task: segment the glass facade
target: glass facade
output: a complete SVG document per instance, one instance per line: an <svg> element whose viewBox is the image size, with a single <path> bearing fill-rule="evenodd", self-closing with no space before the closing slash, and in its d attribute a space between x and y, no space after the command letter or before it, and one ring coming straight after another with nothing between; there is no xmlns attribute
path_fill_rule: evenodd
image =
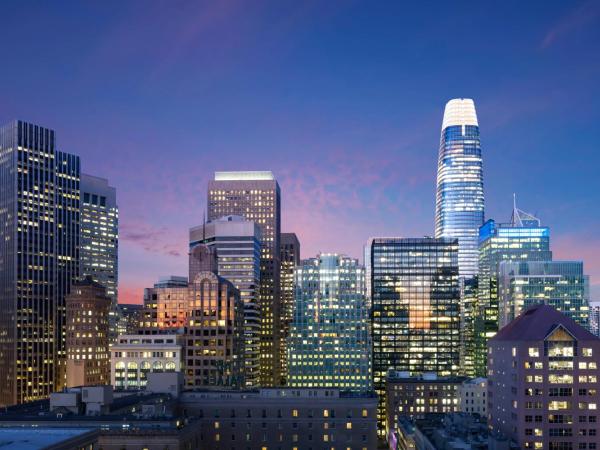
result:
<svg viewBox="0 0 600 450"><path fill-rule="evenodd" d="M316 387L327 388L332 387L350 391L369 391L371 387L370 360L370 346L368 324L368 312L365 299L364 268L358 264L357 260L334 254L322 254L315 258L305 260L298 266L295 276L295 309L288 340L288 369L289 373L288 386L293 387Z"/></svg>
<svg viewBox="0 0 600 450"><path fill-rule="evenodd" d="M467 278L477 276L478 254L478 230L484 220L484 199L482 157L478 123L473 101L469 99L455 99L448 102L445 109L440 142L437 178L435 237L456 238L459 243L458 263L460 276Z"/></svg>
<svg viewBox="0 0 600 450"><path fill-rule="evenodd" d="M499 269L500 327L507 325L524 310L534 305L543 303L551 306L568 316L584 328L589 329L589 277L583 273L583 263L579 261L542 261L512 262L506 261L500 264Z"/></svg>
<svg viewBox="0 0 600 450"><path fill-rule="evenodd" d="M287 340L291 323L293 318L294 305L295 301L294 290L294 275L296 267L300 262L300 243L295 233L281 233L280 252L281 269L280 276L281 308L281 322L282 330L280 355L282 366L282 384L287 385L287 375L288 371L287 364Z"/></svg>
<svg viewBox="0 0 600 450"><path fill-rule="evenodd" d="M485 376L486 372L487 350L487 341L495 335L499 328L499 310L498 277L499 264L503 261L523 262L528 261L552 261L552 254L550 247L550 233L548 227L543 227L538 219L515 208L513 219L510 223L498 223L493 220L488 220L479 230L479 268L477 302L475 321L475 367L477 376ZM522 220L520 216L526 216L528 220Z"/></svg>
<svg viewBox="0 0 600 450"><path fill-rule="evenodd" d="M118 336L119 309L118 304L118 210L116 200L116 189L108 185L108 180L89 175L81 174L81 181L81 268L82 276L91 276L93 280L106 287L106 294L112 299L109 320L109 339L112 344Z"/></svg>
<svg viewBox="0 0 600 450"><path fill-rule="evenodd" d="M0 303L2 311L0 315L0 405L9 405L47 398L51 392L62 388L66 375L66 312L65 297L68 293L72 282L79 274L79 200L80 162L77 156L60 152L56 149L54 131L40 126L15 120L0 129L0 282Z"/></svg>
<svg viewBox="0 0 600 450"><path fill-rule="evenodd" d="M280 287L280 235L281 231L280 188L272 173L268 172L215 172L215 179L209 181L207 202L208 208L208 220L215 220L227 215L239 215L258 224L261 230L261 242L260 305L261 312L260 371L260 381L262 386L275 386L282 383L280 357L281 328L280 317L281 310Z"/></svg>
<svg viewBox="0 0 600 450"><path fill-rule="evenodd" d="M380 426L385 426L385 383L388 370L406 372L411 375L418 375L424 372L434 372L440 376L455 375L459 373L460 321L460 297L458 263L458 243L457 239L439 238L406 239L400 238L375 238L370 240L370 259L367 263L370 267L372 294L371 322L373 346L373 381L380 400L378 415Z"/></svg>

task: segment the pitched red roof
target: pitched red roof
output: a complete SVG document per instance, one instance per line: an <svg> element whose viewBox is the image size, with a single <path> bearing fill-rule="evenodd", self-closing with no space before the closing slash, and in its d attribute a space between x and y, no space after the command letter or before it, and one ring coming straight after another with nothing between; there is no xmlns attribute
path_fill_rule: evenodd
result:
<svg viewBox="0 0 600 450"><path fill-rule="evenodd" d="M570 318L550 306L543 304L539 304L531 307L524 311L516 318L511 322L500 330L490 341L530 341L543 340L557 325L561 325L578 340L587 341L600 339L575 322Z"/></svg>

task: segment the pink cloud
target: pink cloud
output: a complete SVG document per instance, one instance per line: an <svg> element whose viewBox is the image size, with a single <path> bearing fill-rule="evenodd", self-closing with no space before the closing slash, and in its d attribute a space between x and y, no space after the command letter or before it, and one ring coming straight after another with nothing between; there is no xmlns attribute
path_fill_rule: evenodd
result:
<svg viewBox="0 0 600 450"><path fill-rule="evenodd" d="M590 275L590 282L592 293L592 300L596 301L600 300L600 252L597 251L600 247L600 239L592 234L586 233L582 234L566 233L561 235L554 235L552 238L552 244L553 256L555 260L565 259L578 260L582 260L584 264L584 270L586 274Z"/></svg>
<svg viewBox="0 0 600 450"><path fill-rule="evenodd" d="M551 46L561 39L594 22L600 15L600 3L593 0L589 0L572 10L549 30L542 41L541 48L545 49Z"/></svg>

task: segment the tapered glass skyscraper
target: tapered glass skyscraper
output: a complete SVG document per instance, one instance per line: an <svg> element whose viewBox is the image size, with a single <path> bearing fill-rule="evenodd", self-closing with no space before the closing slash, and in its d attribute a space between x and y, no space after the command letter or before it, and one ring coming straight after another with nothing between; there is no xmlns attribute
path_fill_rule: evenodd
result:
<svg viewBox="0 0 600 450"><path fill-rule="evenodd" d="M435 237L457 238L459 243L458 258L459 276L467 278L477 275L478 267L478 238L479 228L484 222L484 203L482 157L478 122L473 99L453 99L446 104L441 132L438 165L436 203Z"/></svg>

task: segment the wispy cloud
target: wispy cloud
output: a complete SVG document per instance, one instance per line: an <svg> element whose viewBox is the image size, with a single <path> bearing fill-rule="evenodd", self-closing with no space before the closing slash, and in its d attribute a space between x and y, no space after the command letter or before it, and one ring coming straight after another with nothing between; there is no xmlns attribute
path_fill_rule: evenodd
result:
<svg viewBox="0 0 600 450"><path fill-rule="evenodd" d="M139 221L133 223L129 222L120 226L120 238L121 242L128 243L139 247L147 252L161 254L169 256L179 257L183 255L182 250L185 249L185 242L182 243L178 235L173 233L166 227L155 227L150 224Z"/></svg>
<svg viewBox="0 0 600 450"><path fill-rule="evenodd" d="M588 0L573 9L566 15L547 32L541 43L541 47L545 49L553 45L561 39L566 37L584 27L588 26L596 21L600 18L600 2L593 0Z"/></svg>
<svg viewBox="0 0 600 450"><path fill-rule="evenodd" d="M588 232L582 233L565 233L552 236L552 247L554 259L563 259L582 260L584 263L584 270L586 274L590 275L591 292L593 301L600 301L600 254L598 250L600 247L600 239L592 233Z"/></svg>

